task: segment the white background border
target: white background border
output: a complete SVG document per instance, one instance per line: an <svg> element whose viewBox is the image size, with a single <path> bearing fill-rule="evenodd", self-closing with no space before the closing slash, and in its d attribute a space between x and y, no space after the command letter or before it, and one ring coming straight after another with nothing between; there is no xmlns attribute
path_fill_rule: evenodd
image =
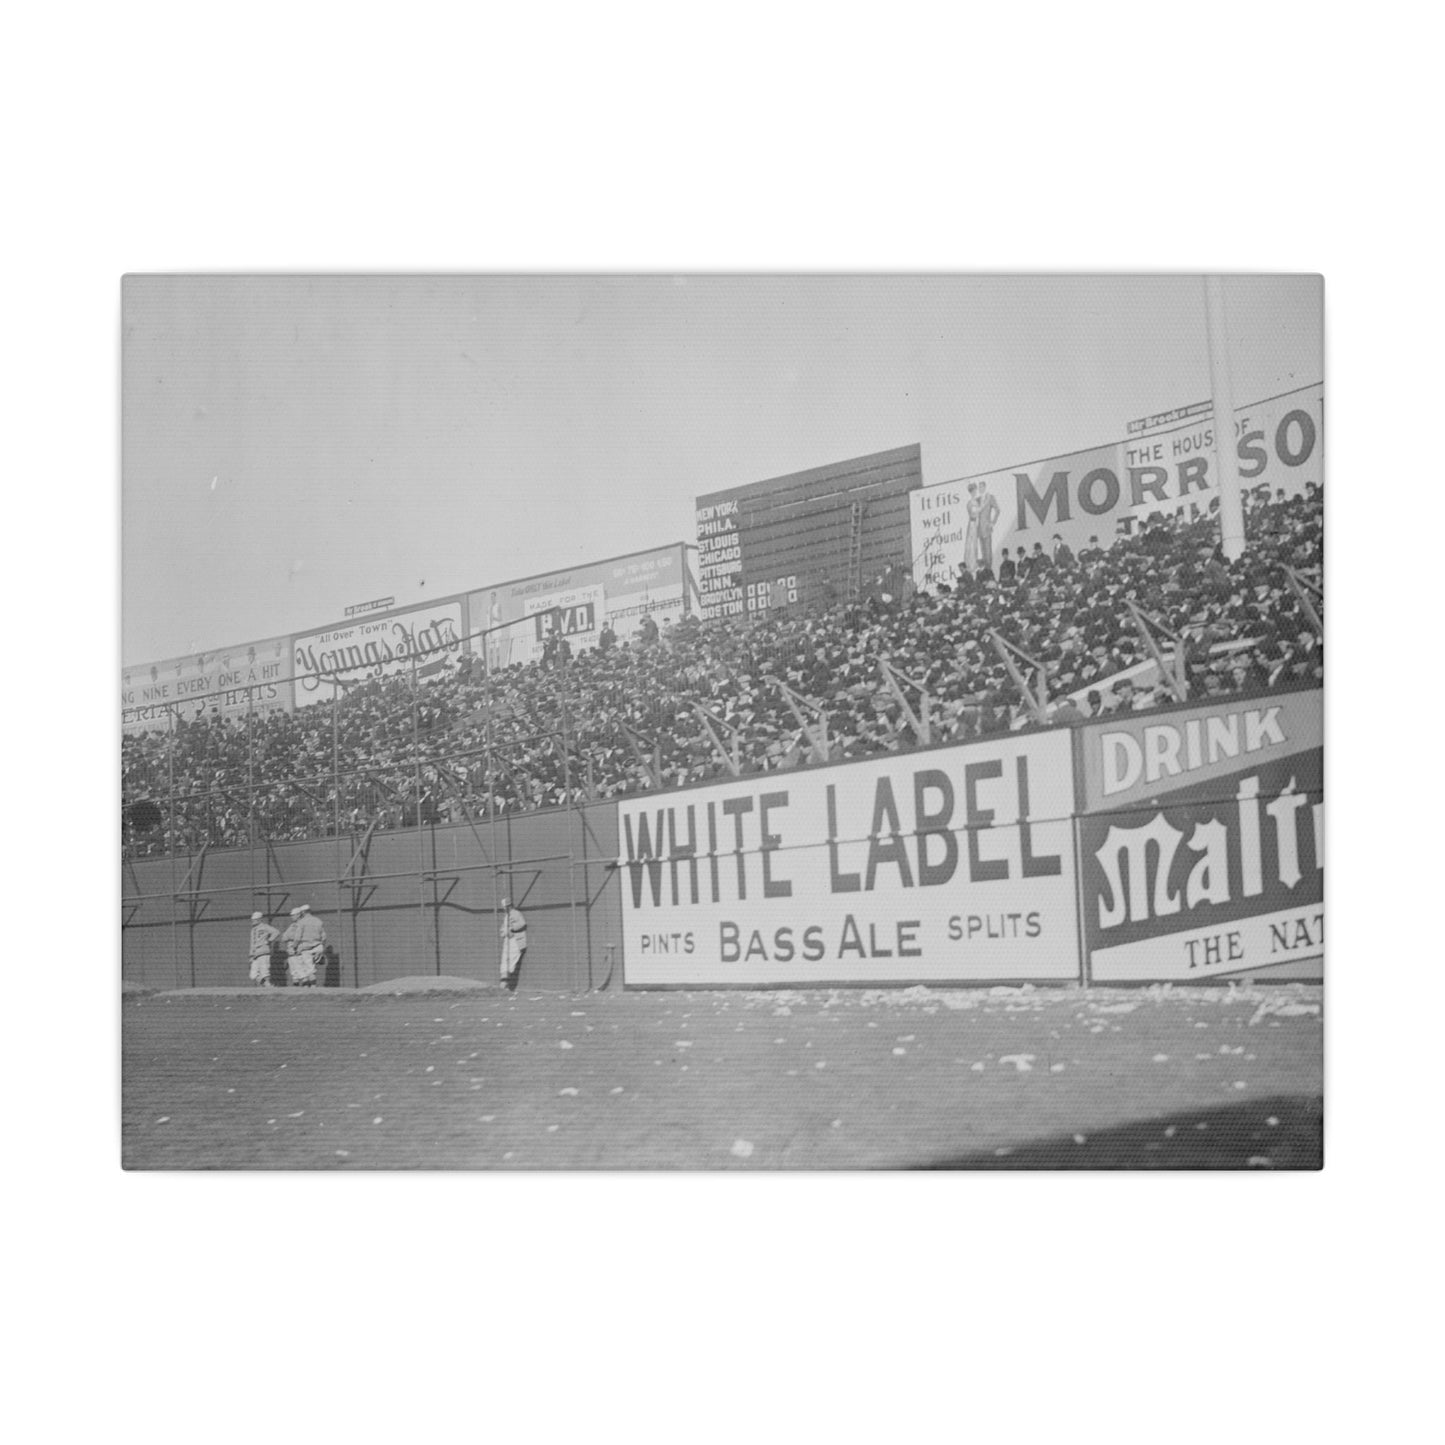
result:
<svg viewBox="0 0 1445 1445"><path fill-rule="evenodd" d="M5 1061L12 1132L10 1417L19 1437L94 1438L123 1427L154 1441L433 1438L438 1424L505 1438L835 1436L910 1439L956 1432L1131 1439L1412 1437L1435 1410L1425 1351L1440 1281L1434 1174L1439 1009L1416 975L1440 858L1438 751L1409 724L1411 622L1439 615L1421 596L1442 530L1438 457L1440 289L1434 56L1415 7L1377 5L1367 15L1296 5L840 9L546 6L531 21L478 8L413 6L402 12L259 4L246 9L155 6L21 12L10 24L5 371L13 438L11 592L77 641L117 605L119 275L127 270L449 269L1314 270L1327 276L1331 558L1329 1131L1323 1176L794 1178L129 1176L118 1172L115 672L74 650L43 726L28 708L13 738L8 841L38 863L12 876L11 1043ZM278 1242L266 1224L279 1206L304 1226ZM274 1348L282 1328L303 1340L300 1361Z"/></svg>

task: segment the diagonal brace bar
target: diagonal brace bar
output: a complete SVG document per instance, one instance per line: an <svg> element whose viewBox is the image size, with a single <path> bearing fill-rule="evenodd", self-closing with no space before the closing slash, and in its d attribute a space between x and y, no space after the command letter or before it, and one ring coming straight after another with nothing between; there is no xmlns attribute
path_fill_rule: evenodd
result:
<svg viewBox="0 0 1445 1445"><path fill-rule="evenodd" d="M716 752L726 768L733 777L741 776L739 741L741 734L740 729L718 718L707 710L700 702L693 700L692 706ZM730 747L725 747L718 734L717 728L729 734Z"/></svg>
<svg viewBox="0 0 1445 1445"><path fill-rule="evenodd" d="M898 670L885 660L880 658L879 667L885 682L902 709L919 745L928 745L931 741L931 699L926 687L921 683ZM919 700L919 709L915 711L903 689L905 685L916 690Z"/></svg>
<svg viewBox="0 0 1445 1445"><path fill-rule="evenodd" d="M1048 721L1047 675L1043 663L1008 641L996 630L991 630L989 636L1013 680L1020 690L1035 722L1044 726ZM1037 672L1037 682L1033 685L1019 666L1019 660Z"/></svg>
<svg viewBox="0 0 1445 1445"><path fill-rule="evenodd" d="M1317 636L1323 641L1324 633L1320 610L1324 601L1323 588L1311 578L1291 567L1285 566L1283 570L1287 581Z"/></svg>
<svg viewBox="0 0 1445 1445"><path fill-rule="evenodd" d="M829 716L823 705L793 690L779 678L770 676L765 678L779 689L800 727L814 760L819 763L827 763L830 759ZM815 714L817 721L816 726L809 723L806 713Z"/></svg>
<svg viewBox="0 0 1445 1445"><path fill-rule="evenodd" d="M1136 628L1176 700L1182 702L1188 699L1188 684L1185 668L1185 647L1183 638L1158 619L1143 612L1133 600L1125 600ZM1174 643L1172 656L1167 659L1158 642L1158 635L1162 635Z"/></svg>
<svg viewBox="0 0 1445 1445"><path fill-rule="evenodd" d="M645 773L652 788L658 791L662 786L662 777L660 745L655 739L648 739L637 733L625 723L618 723L622 731Z"/></svg>

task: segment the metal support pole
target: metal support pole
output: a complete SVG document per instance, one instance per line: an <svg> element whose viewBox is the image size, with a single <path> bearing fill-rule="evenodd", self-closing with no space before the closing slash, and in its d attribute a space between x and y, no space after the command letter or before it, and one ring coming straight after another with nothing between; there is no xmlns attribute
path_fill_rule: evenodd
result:
<svg viewBox="0 0 1445 1445"><path fill-rule="evenodd" d="M426 844L421 805L422 795L419 730L419 698L415 648L411 654L412 735L413 745L414 801L419 853L418 881L419 927L420 925L419 948L424 950L426 945ZM436 972L441 973L439 952L436 961Z"/></svg>
<svg viewBox="0 0 1445 1445"><path fill-rule="evenodd" d="M1205 277L1207 327L1222 545L1226 559L1232 561L1243 555L1246 545L1235 433L1228 332L1223 280L1220 275Z"/></svg>
<svg viewBox="0 0 1445 1445"><path fill-rule="evenodd" d="M570 802L572 788L571 781L569 724L568 716L565 662L559 646L557 667L561 731L562 757L564 789ZM560 621L557 631L560 638Z"/></svg>
<svg viewBox="0 0 1445 1445"><path fill-rule="evenodd" d="M179 965L176 910L177 904L175 807L174 761L175 729L176 718L174 709L167 706L168 726L167 763L168 853L172 895L170 906L173 961L173 973L177 986L179 985Z"/></svg>
<svg viewBox="0 0 1445 1445"><path fill-rule="evenodd" d="M1088 947L1085 917L1085 896L1083 884L1084 869L1080 866L1075 869L1077 940L1080 962L1079 980L1084 989L1092 985L1091 961ZM1071 822L1076 859L1083 859L1082 820L1076 813Z"/></svg>
<svg viewBox="0 0 1445 1445"><path fill-rule="evenodd" d="M333 833L335 868L337 875L335 890L335 915L337 932L340 937L343 902L343 890L341 864L342 847L340 832L341 807L339 757L339 715L342 693L338 681L333 681L332 712L333 752ZM359 961L356 956L356 940L353 936L351 952L353 960L353 986L359 986ZM340 981L338 964L338 987Z"/></svg>
<svg viewBox="0 0 1445 1445"><path fill-rule="evenodd" d="M255 850L257 830L254 777L254 746L253 731L254 709L254 687L248 685L248 703L246 724L247 732L247 803L248 825L248 865L253 911L255 895Z"/></svg>
<svg viewBox="0 0 1445 1445"><path fill-rule="evenodd" d="M497 812L495 790L495 767L493 721L494 706L492 684L490 673L490 631L484 634L485 732L485 767L488 795L489 835L491 840L492 882L492 933L496 935L499 897L499 854L497 842Z"/></svg>
<svg viewBox="0 0 1445 1445"><path fill-rule="evenodd" d="M333 825L334 836L340 837L340 790L339 749L339 713L342 694L338 683L334 683L332 703L333 763L333 773L332 778L334 798Z"/></svg>
<svg viewBox="0 0 1445 1445"><path fill-rule="evenodd" d="M567 813L566 823L567 835L567 885L574 979L577 962L576 885L574 873L574 856L576 819L571 778L569 720L566 680L566 660L560 646L557 655L557 666L560 713L562 764ZM559 609L555 628L557 635L561 636L561 617Z"/></svg>

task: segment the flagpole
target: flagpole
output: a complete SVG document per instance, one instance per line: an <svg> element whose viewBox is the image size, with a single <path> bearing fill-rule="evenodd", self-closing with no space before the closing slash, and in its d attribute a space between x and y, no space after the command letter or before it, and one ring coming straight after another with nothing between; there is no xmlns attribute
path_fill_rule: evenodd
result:
<svg viewBox="0 0 1445 1445"><path fill-rule="evenodd" d="M1225 301L1222 276L1205 276L1206 309L1222 548L1226 559L1232 561L1243 555L1246 546L1234 422L1235 410L1232 394Z"/></svg>

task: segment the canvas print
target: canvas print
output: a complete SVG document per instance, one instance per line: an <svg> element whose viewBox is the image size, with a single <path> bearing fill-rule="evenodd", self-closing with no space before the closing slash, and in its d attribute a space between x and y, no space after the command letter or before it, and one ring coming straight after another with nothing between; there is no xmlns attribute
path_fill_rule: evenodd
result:
<svg viewBox="0 0 1445 1445"><path fill-rule="evenodd" d="M122 282L121 1161L130 1169L478 1170L1319 1169L1323 1162L1325 440L1322 278L1304 275L127 276Z"/></svg>

